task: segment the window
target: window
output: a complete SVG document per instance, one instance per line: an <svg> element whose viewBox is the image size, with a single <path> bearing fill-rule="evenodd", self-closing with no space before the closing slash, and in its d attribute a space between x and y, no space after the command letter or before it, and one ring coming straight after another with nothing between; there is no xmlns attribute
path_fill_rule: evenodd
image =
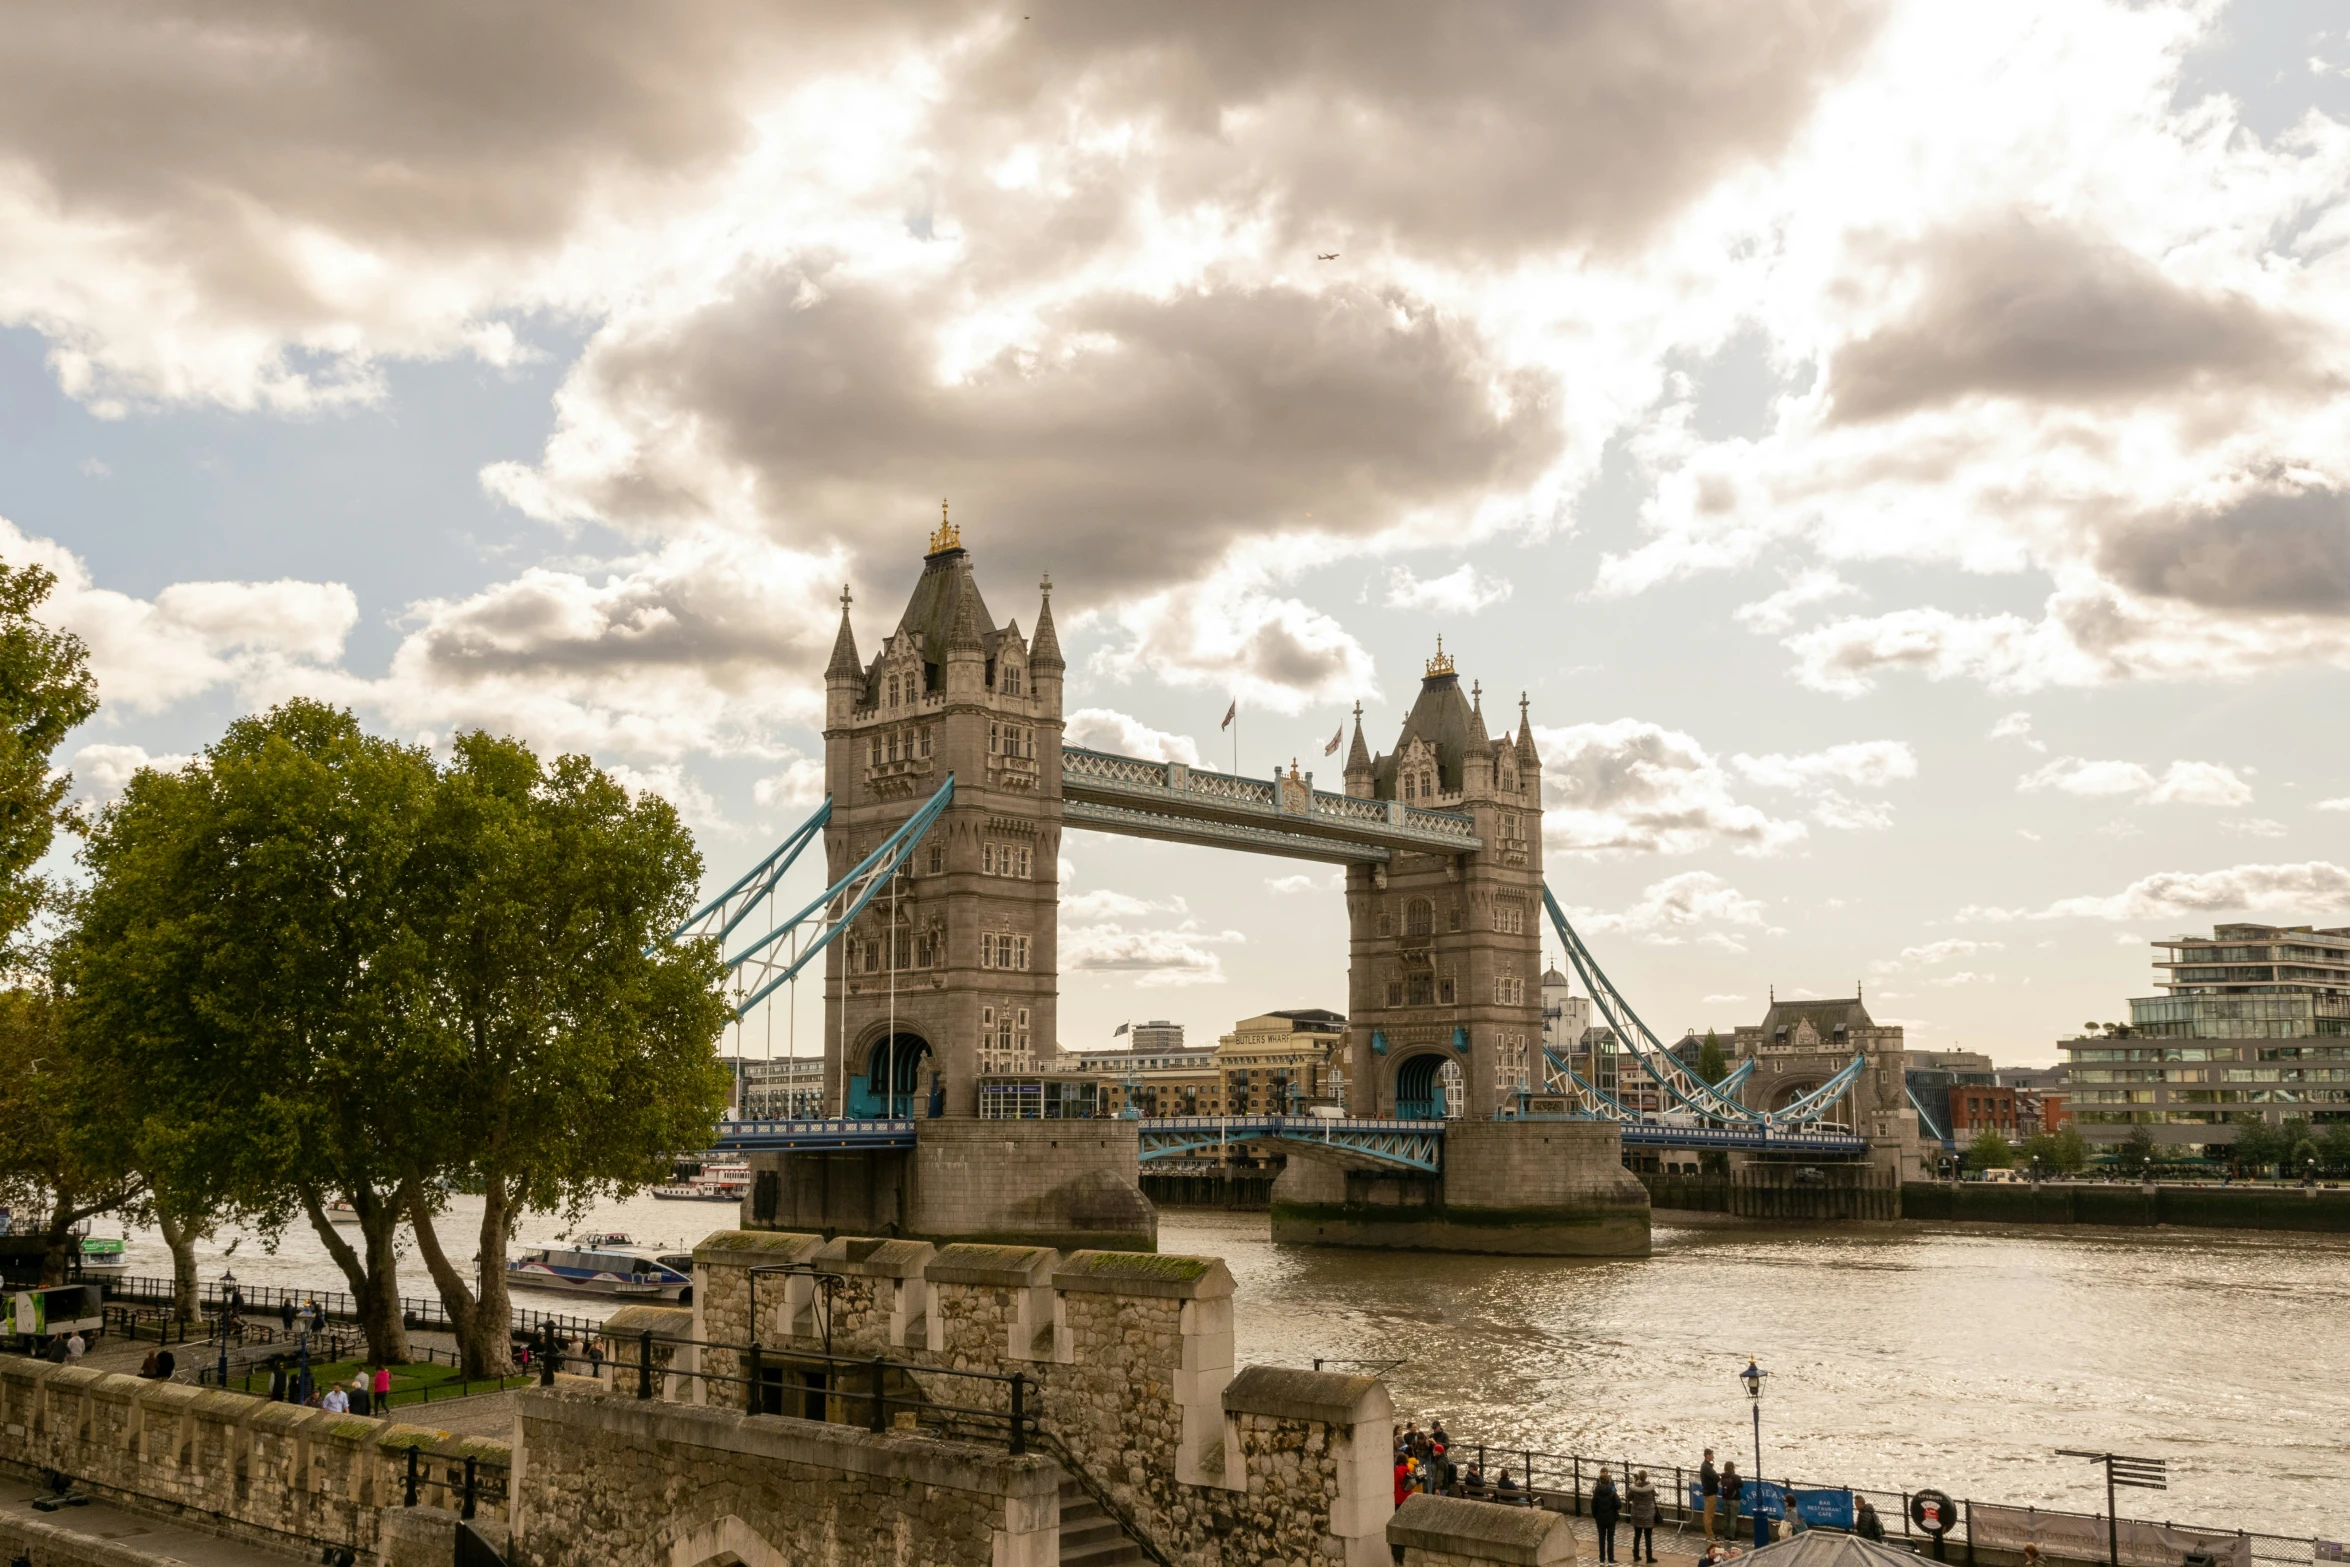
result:
<svg viewBox="0 0 2350 1567"><path fill-rule="evenodd" d="M923 932L915 937L914 952L914 963L917 968L929 969L937 966L939 937L933 932Z"/></svg>
<svg viewBox="0 0 2350 1567"><path fill-rule="evenodd" d="M1023 878L1031 876L1033 860L1033 847L989 842L983 845L983 870L984 874Z"/></svg>
<svg viewBox="0 0 2350 1567"><path fill-rule="evenodd" d="M1030 937L1006 932L986 932L982 936L980 965L984 968L1025 971L1030 967L1029 949Z"/></svg>
<svg viewBox="0 0 2350 1567"><path fill-rule="evenodd" d="M1449 975L1438 980L1438 1004L1453 1005L1456 999L1456 981Z"/></svg>
<svg viewBox="0 0 2350 1567"><path fill-rule="evenodd" d="M1496 902L1493 912L1493 929L1497 932L1507 934L1523 934L1525 911L1521 906Z"/></svg>
<svg viewBox="0 0 2350 1567"><path fill-rule="evenodd" d="M1495 1003L1499 1005L1512 1006L1524 1005L1524 980L1513 975L1503 974L1495 977Z"/></svg>
<svg viewBox="0 0 2350 1567"><path fill-rule="evenodd" d="M893 674L887 679L887 704L892 707L899 705L899 677Z"/></svg>
<svg viewBox="0 0 2350 1567"><path fill-rule="evenodd" d="M1393 919L1392 912L1384 908L1379 912L1378 925L1378 932L1381 937L1391 936L1393 932Z"/></svg>
<svg viewBox="0 0 2350 1567"><path fill-rule="evenodd" d="M997 845L992 842L988 842L983 845L983 873L990 875L997 874L998 851Z"/></svg>
<svg viewBox="0 0 2350 1567"><path fill-rule="evenodd" d="M1415 1006L1433 1005L1433 976L1420 974L1407 977L1407 992L1409 1004Z"/></svg>
<svg viewBox="0 0 2350 1567"><path fill-rule="evenodd" d="M1022 677L1020 669L1016 666L1006 665L1004 672L1004 690L1006 694L1015 696L1022 695Z"/></svg>
<svg viewBox="0 0 2350 1567"><path fill-rule="evenodd" d="M1406 905L1406 936L1426 936L1432 933L1432 905L1425 899L1413 899Z"/></svg>
<svg viewBox="0 0 2350 1567"><path fill-rule="evenodd" d="M887 738L886 745L886 759L893 763L901 759L900 746L900 734L896 731L891 731Z"/></svg>
<svg viewBox="0 0 2350 1567"><path fill-rule="evenodd" d="M928 873L934 875L944 873L944 846L935 844L928 847ZM926 755L927 753L928 730L924 730Z"/></svg>
<svg viewBox="0 0 2350 1567"><path fill-rule="evenodd" d="M930 727L925 726L920 729L919 734L920 756L926 759L932 757L932 731Z"/></svg>
<svg viewBox="0 0 2350 1567"><path fill-rule="evenodd" d="M1407 802L1416 798L1416 776L1411 774L1405 774L1403 781L1403 797Z"/></svg>
<svg viewBox="0 0 2350 1567"><path fill-rule="evenodd" d="M869 743L869 766L878 766L883 759L881 739L876 735Z"/></svg>
<svg viewBox="0 0 2350 1567"><path fill-rule="evenodd" d="M1388 981L1387 988L1387 1006L1392 1007L1400 1007L1403 1003L1404 986L1400 980Z"/></svg>
<svg viewBox="0 0 2350 1567"><path fill-rule="evenodd" d="M989 751L991 755L1000 755L1003 751L1002 725L990 722L989 731Z"/></svg>
<svg viewBox="0 0 2350 1567"><path fill-rule="evenodd" d="M1457 903L1448 909L1448 929L1454 931L1460 931L1463 921L1461 907Z"/></svg>

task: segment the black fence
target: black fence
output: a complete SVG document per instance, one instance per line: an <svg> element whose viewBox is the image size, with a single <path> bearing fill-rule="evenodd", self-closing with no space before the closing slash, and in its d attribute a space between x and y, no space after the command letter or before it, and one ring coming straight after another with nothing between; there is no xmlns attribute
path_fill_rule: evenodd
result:
<svg viewBox="0 0 2350 1567"><path fill-rule="evenodd" d="M332 1321L357 1322L359 1317L354 1298L346 1291L239 1284L232 1289L243 1297L246 1319L265 1326L290 1303L300 1318L314 1303ZM550 1327L567 1336L600 1332L601 1324L589 1318L519 1306L510 1310L512 1330L519 1335L535 1335ZM171 1278L128 1277L105 1282L107 1301L174 1307L177 1299ZM454 1332L454 1325L438 1298L400 1297L403 1320L410 1329ZM215 1315L231 1296L230 1289L214 1279L199 1285L199 1309Z"/></svg>
<svg viewBox="0 0 2350 1567"><path fill-rule="evenodd" d="M1677 1534L1702 1525L1702 1511L1690 1503L1690 1486L1698 1479L1695 1467L1603 1455L1563 1454L1450 1437L1446 1454L1464 1477L1473 1461L1483 1477L1482 1499L1585 1516L1592 1487L1604 1468L1611 1476L1620 1500L1630 1475L1645 1471L1656 1490L1660 1533ZM1846 1493L1857 1502L1865 1498L1876 1512L1889 1540L1899 1540L1942 1559L1954 1553L1972 1567L1976 1560L1973 1499L1954 1498L1952 1526L1937 1536L1914 1526L1911 1501L1919 1492L1765 1479L1766 1484L1786 1491ZM2317 1559L2315 1539L2168 1520L2123 1519L2125 1523L2245 1540L2253 1560L2308 1563ZM2037 1507L2029 1509L2041 1518L2091 1520L2103 1531L2105 1514ZM1751 1510L1738 1515L1738 1532L1752 1530ZM1512 1485L1508 1492L1498 1489L1505 1471Z"/></svg>
<svg viewBox="0 0 2350 1567"><path fill-rule="evenodd" d="M1024 1454L1038 1433L1042 1412L1039 1383L1024 1373L994 1374L868 1357L679 1338L646 1330L622 1342L624 1354L614 1360L543 1350L537 1359L543 1381L550 1384L559 1369L606 1375L617 1390L650 1401L668 1387L668 1377L702 1385L705 1402L740 1407L751 1413L859 1424L876 1433L892 1429L904 1414L915 1427L931 1434L1004 1443L1012 1454ZM714 1353L728 1358L733 1370L712 1370L703 1365ZM679 1367L680 1350L695 1350L693 1367ZM1000 1404L989 1395L1000 1388Z"/></svg>
<svg viewBox="0 0 2350 1567"><path fill-rule="evenodd" d="M427 1505L455 1511L462 1520L475 1518L481 1506L503 1508L511 1499L511 1465L470 1454L447 1454L412 1445L405 1450L405 1471L401 1482L403 1507Z"/></svg>

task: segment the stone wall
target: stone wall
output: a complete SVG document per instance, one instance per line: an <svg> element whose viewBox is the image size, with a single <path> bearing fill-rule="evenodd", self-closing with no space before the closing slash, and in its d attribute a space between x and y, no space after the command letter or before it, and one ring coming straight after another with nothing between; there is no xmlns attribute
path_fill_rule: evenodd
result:
<svg viewBox="0 0 2350 1567"><path fill-rule="evenodd" d="M0 1362L0 1463L21 1473L53 1469L79 1481L90 1493L165 1516L180 1516L241 1537L296 1549L343 1544L364 1552L375 1550L383 1511L403 1504L408 1447L424 1447L428 1474L461 1486L465 1456L504 1467L510 1458L506 1444L453 1437L440 1431L261 1400L247 1395L12 1358ZM478 1511L485 1528L501 1526L507 1504L485 1494Z"/></svg>
<svg viewBox="0 0 2350 1567"><path fill-rule="evenodd" d="M1487 1567L1496 1563L1515 1567L1549 1567L1577 1559L1576 1540L1563 1515L1536 1509L1508 1507L1489 1502L1415 1494L1396 1510L1385 1531L1386 1541L1396 1549L1403 1567Z"/></svg>
<svg viewBox="0 0 2350 1567"><path fill-rule="evenodd" d="M751 1417L736 1410L617 1398L589 1388L561 1387L517 1394L523 1475L511 1554L518 1567L607 1567L613 1563L690 1567L728 1558L749 1567L818 1562L858 1567L1051 1567L1057 1563L1060 1467L1051 1457L782 1417Z"/></svg>
<svg viewBox="0 0 2350 1567"><path fill-rule="evenodd" d="M836 1278L829 1291L810 1275L757 1275L757 1331L764 1355L805 1354L818 1347L819 1301L829 1294L835 1352L1029 1381L1043 1444L1088 1477L1115 1515L1176 1559L1201 1566L1236 1559L1229 1542L1243 1536L1267 1553L1247 1560L1385 1560L1379 1533L1391 1508L1386 1439L1392 1407L1373 1379L1255 1368L1234 1376L1231 1276L1220 1260L1092 1249L1064 1256L1041 1246L923 1243L723 1231L696 1248L695 1338L741 1343L752 1328L754 1268L803 1263ZM932 1379L924 1392L937 1401L1001 1410L1010 1396L1006 1382ZM832 1418L861 1420L859 1371L850 1368L848 1397L834 1397ZM706 1364L733 1366L733 1351L708 1348Z"/></svg>
<svg viewBox="0 0 2350 1567"><path fill-rule="evenodd" d="M1483 1121L1464 1119L1447 1123L1441 1178L1378 1177L1293 1148L1272 1193L1272 1238L1287 1243L1533 1255L1646 1256L1650 1246L1648 1192L1623 1166L1618 1129L1607 1123L1539 1120Z"/></svg>

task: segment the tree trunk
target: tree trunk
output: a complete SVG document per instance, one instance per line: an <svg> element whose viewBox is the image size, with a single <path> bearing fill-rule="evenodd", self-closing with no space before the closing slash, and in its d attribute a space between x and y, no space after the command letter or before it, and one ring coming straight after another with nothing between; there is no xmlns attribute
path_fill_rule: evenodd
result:
<svg viewBox="0 0 2350 1567"><path fill-rule="evenodd" d="M72 1227L76 1220L72 1209L62 1201L53 1211L44 1233L44 1249L41 1280L42 1285L54 1285L66 1282L69 1263L78 1245L78 1238L72 1234Z"/></svg>
<svg viewBox="0 0 2350 1567"><path fill-rule="evenodd" d="M323 1196L315 1188L304 1188L301 1199L312 1224L350 1284L370 1360L378 1365L403 1364L410 1360L405 1324L399 1301L395 1244L399 1213L397 1206L363 1183L347 1194L359 1217L366 1251L363 1258L335 1229L325 1212Z"/></svg>
<svg viewBox="0 0 2350 1567"><path fill-rule="evenodd" d="M199 1285L194 1243L212 1229L208 1223L181 1220L169 1210L159 1206L155 1214L173 1261L174 1311L177 1320L188 1323L200 1317Z"/></svg>
<svg viewBox="0 0 2350 1567"><path fill-rule="evenodd" d="M477 1281L480 1290L469 1288L463 1271L448 1258L439 1241L432 1214L418 1182L411 1180L402 1188L409 1221L458 1338L464 1376L488 1378L504 1375L512 1368L511 1315L505 1276L505 1242L511 1208L505 1177L495 1175L485 1181Z"/></svg>

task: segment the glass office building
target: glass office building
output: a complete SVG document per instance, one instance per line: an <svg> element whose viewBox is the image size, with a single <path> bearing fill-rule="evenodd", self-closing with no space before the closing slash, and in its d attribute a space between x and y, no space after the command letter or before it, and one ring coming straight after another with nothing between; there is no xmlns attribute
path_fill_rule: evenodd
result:
<svg viewBox="0 0 2350 1567"><path fill-rule="evenodd" d="M2060 1043L2068 1057L2073 1117L2090 1143L2118 1143L2144 1125L2160 1145L2183 1152L2213 1151L2232 1141L2243 1122L2306 1118L2315 1124L2350 1118L2350 928L2218 925L2210 937L2183 936L2155 941L2156 985L2166 994L2130 1000L2130 1023Z"/></svg>

